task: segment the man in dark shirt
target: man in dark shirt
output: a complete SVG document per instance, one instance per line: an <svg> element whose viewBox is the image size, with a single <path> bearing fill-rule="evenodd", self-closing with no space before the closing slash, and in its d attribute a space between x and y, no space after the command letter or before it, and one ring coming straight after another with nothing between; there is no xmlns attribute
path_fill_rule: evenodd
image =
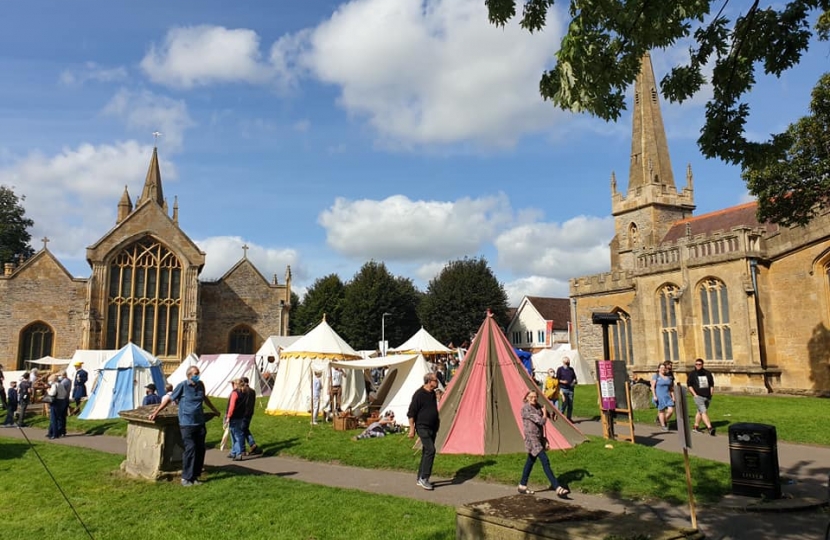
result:
<svg viewBox="0 0 830 540"><path fill-rule="evenodd" d="M191 366L187 371L187 379L176 386L170 395L165 397L154 412L150 414L149 419L154 421L158 413L162 410L172 401L178 402L178 416L184 449L182 459L182 477L181 484L186 487L202 484L198 480L203 468L205 455L206 421L203 408L204 403L219 417L223 416L208 398L204 384L199 378L200 372L198 366Z"/></svg>
<svg viewBox="0 0 830 540"><path fill-rule="evenodd" d="M254 455L262 454L262 450L256 443L255 439L251 433L250 426L255 409L256 401L256 390L250 386L249 379L246 377L242 377L241 380L244 384L246 389L247 395L244 423L244 435L247 443L250 449L249 454Z"/></svg>
<svg viewBox="0 0 830 540"><path fill-rule="evenodd" d="M424 376L424 385L414 393L407 414L409 421L409 428L408 437L413 439L417 431L422 447L422 456L419 468L417 485L427 490L434 490L433 486L429 481L436 451L435 446L436 435L440 424L435 390L438 386L438 379L434 373L429 373Z"/></svg>
<svg viewBox="0 0 830 540"><path fill-rule="evenodd" d="M154 383L150 383L145 386L145 395L142 402L142 406L157 405L161 403L161 397L157 393L157 389Z"/></svg>
<svg viewBox="0 0 830 540"><path fill-rule="evenodd" d="M0 365L0 405L3 409L7 409L6 391L4 385L4 380L3 367L4 366Z"/></svg>
<svg viewBox="0 0 830 540"><path fill-rule="evenodd" d="M704 433L699 427L701 419L706 426L708 433L713 436L715 435L715 429L712 425L708 413L708 409L714 390L714 381L712 373L707 370L703 367L704 362L701 358L695 359L695 369L688 374L687 385L692 394L697 410L694 423L693 431L697 433Z"/></svg>
<svg viewBox="0 0 830 540"><path fill-rule="evenodd" d="M563 365L558 368L556 372L556 378L559 382L560 400L560 410L570 422L572 418L574 392L574 388L577 383L577 377L574 369L570 367L570 359L567 357L563 357Z"/></svg>

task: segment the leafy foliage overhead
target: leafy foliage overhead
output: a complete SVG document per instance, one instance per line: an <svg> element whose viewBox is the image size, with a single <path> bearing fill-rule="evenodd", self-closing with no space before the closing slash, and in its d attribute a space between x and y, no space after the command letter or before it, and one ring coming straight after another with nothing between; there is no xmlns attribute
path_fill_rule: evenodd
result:
<svg viewBox="0 0 830 540"><path fill-rule="evenodd" d="M308 290L302 302L294 305L292 293L292 310L289 322L292 327L292 335L303 335L319 324L325 314L328 324L337 331L341 316L345 287L337 274L331 274L316 280Z"/></svg>
<svg viewBox="0 0 830 540"><path fill-rule="evenodd" d="M706 83L712 84L713 95L706 105L706 117L698 143L704 156L740 165L745 170L751 192L760 197L760 215L785 223L803 223L812 213L803 209L801 197L783 199L783 193L806 193L801 186L802 173L816 181L815 168L804 171L793 147L794 131L772 135L769 140L758 142L747 140L745 131L750 109L746 98L753 88L760 73L777 77L799 63L814 37L826 41L830 36L830 0L794 0L784 3L768 0L763 7L760 0L731 7L728 0L569 0L568 6L569 21L552 69L541 75L540 94L564 110L586 112L608 121L617 120L625 108L625 90L636 78L645 52L690 43L687 58L672 69L659 83L664 97L672 102L684 102L699 92ZM531 33L545 28L549 8L554 5L554 0L485 0L491 23L502 26L517 15L517 4L522 6L520 25ZM771 181L773 173L779 174L772 187L763 182ZM778 197L773 200L763 200L771 193ZM814 202L826 206L824 197ZM703 74L711 68L711 79ZM770 169L771 160L779 164Z"/></svg>
<svg viewBox="0 0 830 540"><path fill-rule="evenodd" d="M27 259L35 253L30 245L31 235L29 230L34 224L33 220L26 218L25 211L22 204L26 197L18 197L10 187L0 185L0 270L5 263L17 263L22 257Z"/></svg>

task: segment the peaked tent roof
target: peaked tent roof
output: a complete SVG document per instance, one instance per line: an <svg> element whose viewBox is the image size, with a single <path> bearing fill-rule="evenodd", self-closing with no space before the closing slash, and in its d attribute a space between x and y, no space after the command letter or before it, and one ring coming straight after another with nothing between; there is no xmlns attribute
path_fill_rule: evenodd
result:
<svg viewBox="0 0 830 540"><path fill-rule="evenodd" d="M79 417L82 420L117 418L119 412L140 407L145 393L144 386L152 382L158 388L164 388L164 380L161 368L161 362L150 353L129 342L104 363L97 373L93 390Z"/></svg>
<svg viewBox="0 0 830 540"><path fill-rule="evenodd" d="M437 452L448 454L490 455L525 452L521 414L525 394L531 390L540 391L521 364L509 342L489 313L474 339L460 368L451 381L439 405L440 426L436 439ZM548 419L545 430L550 449L564 449L571 448L587 439L577 428L559 415L555 424ZM549 411L553 411L553 405L543 397L540 402Z"/></svg>
<svg viewBox="0 0 830 540"><path fill-rule="evenodd" d="M442 344L421 326L419 331L415 333L412 337L398 347L389 350L388 352L398 354L415 354L420 353L425 355L438 354L448 354L453 351Z"/></svg>
<svg viewBox="0 0 830 540"><path fill-rule="evenodd" d="M324 318L317 326L295 342L281 351L280 359L313 357L317 359L338 360L360 359L362 357L334 331Z"/></svg>
<svg viewBox="0 0 830 540"><path fill-rule="evenodd" d="M270 395L271 390L264 380L256 365L255 355L230 353L226 354L203 355L197 359L191 353L166 380L174 386L186 379L186 373L191 365L196 365L200 371L200 379L204 382L207 396L214 397L229 398L232 390L230 381L243 377L248 377L250 387L254 389L258 396L265 396Z"/></svg>

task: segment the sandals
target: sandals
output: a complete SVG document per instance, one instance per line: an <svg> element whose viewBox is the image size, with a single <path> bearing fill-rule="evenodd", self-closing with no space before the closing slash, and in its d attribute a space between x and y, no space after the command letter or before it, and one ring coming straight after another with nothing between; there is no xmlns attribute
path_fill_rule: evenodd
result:
<svg viewBox="0 0 830 540"><path fill-rule="evenodd" d="M562 486L560 486L556 488L556 495L561 498L566 498L570 491L569 489Z"/></svg>
<svg viewBox="0 0 830 540"><path fill-rule="evenodd" d="M531 489L527 487L521 487L521 486L517 488L518 493L521 494L526 494L531 495L535 493L536 492Z"/></svg>

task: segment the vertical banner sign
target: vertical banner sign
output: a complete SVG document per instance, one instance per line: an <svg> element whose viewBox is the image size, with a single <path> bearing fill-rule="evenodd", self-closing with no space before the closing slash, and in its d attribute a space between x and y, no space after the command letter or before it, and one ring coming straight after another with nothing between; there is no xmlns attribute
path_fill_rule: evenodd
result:
<svg viewBox="0 0 830 540"><path fill-rule="evenodd" d="M616 397L613 368L612 362L607 360L597 361L597 370L599 381L601 397L601 408L606 411L616 409Z"/></svg>

